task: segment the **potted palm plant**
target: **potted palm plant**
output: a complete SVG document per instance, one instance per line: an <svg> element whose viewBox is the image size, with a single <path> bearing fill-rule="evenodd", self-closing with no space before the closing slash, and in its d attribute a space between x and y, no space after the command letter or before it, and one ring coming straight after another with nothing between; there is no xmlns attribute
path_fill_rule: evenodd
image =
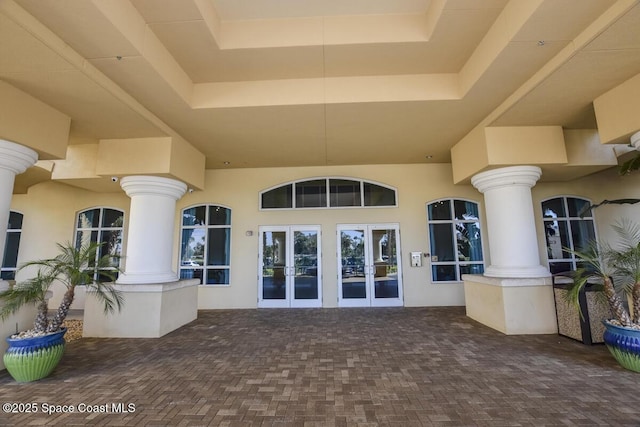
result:
<svg viewBox="0 0 640 427"><path fill-rule="evenodd" d="M579 306L579 293L587 284L595 279L602 286L602 290L611 310L613 318L604 321L605 331L603 336L605 344L617 361L625 368L640 373L640 225L629 220L623 220L612 226L618 236L619 240L615 245L605 244L597 245L593 243L586 251L574 252L581 262L582 267L574 273L573 285L569 288L568 297L573 304ZM622 295L630 295L633 311L629 310Z"/></svg>
<svg viewBox="0 0 640 427"><path fill-rule="evenodd" d="M35 277L16 284L11 288L0 293L0 299L4 304L0 309L0 318L4 320L25 305L36 304L37 312L33 328L26 331L22 331L7 338L9 347L3 358L6 369L17 382L35 381L48 376L55 368L63 355L65 343L64 336L66 329L63 325L75 296L75 288L80 285L85 285L88 292L94 293L104 304L105 313L109 313L121 308L123 301L122 294L111 285L118 271L117 257L109 254L98 256L102 243L91 242L77 247L71 243L57 244L58 254L54 258L32 261L23 264L19 270L31 267L38 268ZM52 318L48 318L48 304L47 295L52 284L56 281L62 283L66 289L59 307Z"/></svg>

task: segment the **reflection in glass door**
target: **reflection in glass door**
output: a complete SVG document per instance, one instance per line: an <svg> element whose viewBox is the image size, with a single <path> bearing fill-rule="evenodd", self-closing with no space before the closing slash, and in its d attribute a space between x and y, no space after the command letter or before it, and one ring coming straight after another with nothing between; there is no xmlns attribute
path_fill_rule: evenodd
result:
<svg viewBox="0 0 640 427"><path fill-rule="evenodd" d="M266 226L260 228L260 255L261 265L259 275L259 307L321 307L321 285L320 226Z"/></svg>
<svg viewBox="0 0 640 427"><path fill-rule="evenodd" d="M381 224L379 225L339 225L337 230L339 254L339 306L403 306L402 293L399 230L397 225Z"/></svg>

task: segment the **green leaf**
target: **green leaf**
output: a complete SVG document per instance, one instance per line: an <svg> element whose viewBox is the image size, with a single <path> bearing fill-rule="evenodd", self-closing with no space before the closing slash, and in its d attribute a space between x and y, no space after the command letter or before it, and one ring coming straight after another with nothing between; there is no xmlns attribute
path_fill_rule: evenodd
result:
<svg viewBox="0 0 640 427"><path fill-rule="evenodd" d="M640 153L633 157L632 159L628 160L621 165L619 167L619 171L620 175L626 175L630 173L639 169L640 169Z"/></svg>

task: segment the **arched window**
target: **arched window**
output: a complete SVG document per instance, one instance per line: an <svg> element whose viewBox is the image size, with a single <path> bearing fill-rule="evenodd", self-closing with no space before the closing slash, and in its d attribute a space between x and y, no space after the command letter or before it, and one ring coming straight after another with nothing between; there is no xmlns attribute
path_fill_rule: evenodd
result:
<svg viewBox="0 0 640 427"><path fill-rule="evenodd" d="M456 282L461 281L461 274L482 274L484 270L484 264L481 233L477 203L465 200L451 199L443 199L428 204L427 209L431 256L432 282Z"/></svg>
<svg viewBox="0 0 640 427"><path fill-rule="evenodd" d="M120 258L122 250L124 215L123 211L116 209L115 208L92 208L78 213L76 224L75 244L78 248L91 242L102 242L103 244L100 249L96 254L97 259L108 254ZM119 265L120 261L119 259L113 263Z"/></svg>
<svg viewBox="0 0 640 427"><path fill-rule="evenodd" d="M288 209L321 208L366 207L392 207L397 206L396 190L382 185L367 181L342 178L316 178L316 179L293 182L263 191L260 195L260 209Z"/></svg>
<svg viewBox="0 0 640 427"><path fill-rule="evenodd" d="M14 211L10 211L5 243L3 260L0 271L0 279L7 280L14 280L17 267L18 254L22 228L23 216L22 214Z"/></svg>
<svg viewBox="0 0 640 427"><path fill-rule="evenodd" d="M550 272L553 274L576 269L580 263L571 251L582 251L587 249L590 243L596 239L595 225L592 213L588 208L592 202L588 200L576 197L561 196L541 201L546 240L546 246Z"/></svg>
<svg viewBox="0 0 640 427"><path fill-rule="evenodd" d="M202 205L184 209L182 213L181 243L180 250L180 275L181 279L198 278L201 284L210 285L229 285L230 259L231 222L231 210L222 206L212 205Z"/></svg>

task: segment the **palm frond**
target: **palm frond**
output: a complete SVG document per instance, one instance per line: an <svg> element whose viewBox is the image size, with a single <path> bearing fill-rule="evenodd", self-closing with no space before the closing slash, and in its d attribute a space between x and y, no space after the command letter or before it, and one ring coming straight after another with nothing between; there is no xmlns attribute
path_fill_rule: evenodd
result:
<svg viewBox="0 0 640 427"><path fill-rule="evenodd" d="M55 257L51 258L27 262L20 266L19 270L30 267L38 267L38 278L46 277L48 281L46 288L55 280L63 284L67 289L53 322L54 327L63 321L73 300L75 286L86 285L88 291L93 292L103 304L106 313L121 309L123 302L123 295L107 282L114 282L120 269L116 261L120 258L112 254L99 255L103 242L91 242L77 246L69 242L63 244L57 243L58 253ZM4 298L8 302L3 310L16 310L27 302L35 302L33 294L22 294L16 293L16 296L8 295L4 297L0 293L0 298ZM34 285L28 281L24 285Z"/></svg>
<svg viewBox="0 0 640 427"><path fill-rule="evenodd" d="M626 175L630 173L639 169L640 169L640 154L636 154L633 158L629 159L619 166L619 170L618 170L620 175Z"/></svg>
<svg viewBox="0 0 640 427"><path fill-rule="evenodd" d="M0 300L4 301L4 305L0 309L0 318L4 320L10 315L15 313L23 306L27 304L34 303L38 304L46 299L46 293L54 278L42 274L39 270L37 276L33 278L15 285L12 288L0 293Z"/></svg>
<svg viewBox="0 0 640 427"><path fill-rule="evenodd" d="M584 269L579 269L568 274L568 275L573 278L573 284L567 287L567 291L564 295L564 299L567 304L578 308L579 313L582 320L584 321L585 317L580 304L580 294L587 284L589 280L588 276L584 274Z"/></svg>
<svg viewBox="0 0 640 427"><path fill-rule="evenodd" d="M105 314L113 313L116 309L120 311L124 303L124 298L122 292L118 290L110 283L106 283L94 282L87 289L87 293L91 293L102 303Z"/></svg>
<svg viewBox="0 0 640 427"><path fill-rule="evenodd" d="M631 249L637 247L640 241L640 224L633 221L628 218L623 218L615 223L611 225L611 226L617 234L622 244L622 249L626 250Z"/></svg>
<svg viewBox="0 0 640 427"><path fill-rule="evenodd" d="M592 211L591 210L603 205L612 204L616 205L629 204L635 204L640 203L640 199L634 198L624 198L620 199L614 199L610 200L606 199L597 204L586 205L578 211L578 217L583 217Z"/></svg>

